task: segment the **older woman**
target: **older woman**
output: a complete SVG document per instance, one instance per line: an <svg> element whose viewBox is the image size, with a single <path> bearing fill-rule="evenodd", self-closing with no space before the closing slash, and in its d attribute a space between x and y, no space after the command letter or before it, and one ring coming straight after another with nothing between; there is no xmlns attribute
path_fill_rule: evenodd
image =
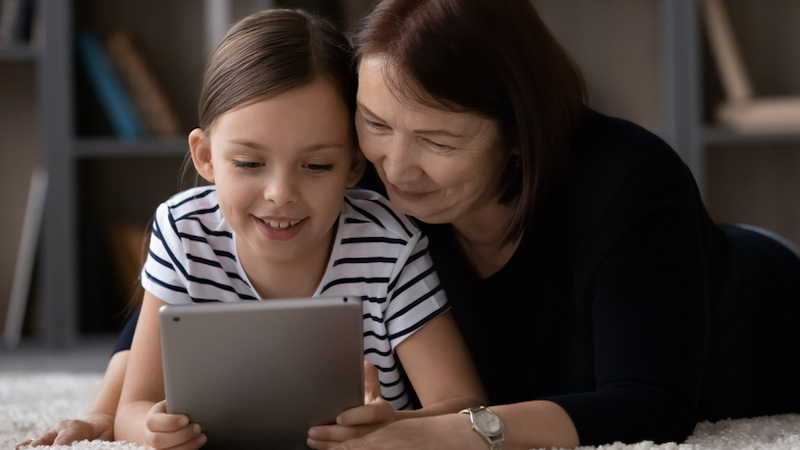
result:
<svg viewBox="0 0 800 450"><path fill-rule="evenodd" d="M582 77L538 17L528 0L383 0L366 19L355 40L360 58L357 127L360 144L394 204L419 220L430 239L434 262L493 406L455 414L399 421L359 439L358 428L335 425L309 431L319 448L356 449L519 449L603 444L618 441L683 441L698 421L800 411L800 373L795 356L800 343L800 255L779 238L745 228L716 226L707 214L689 170L663 141L636 125L588 110ZM50 443L57 436L96 436L98 428L80 433L72 422L50 432ZM114 359L106 382L117 381L112 367L126 362Z"/></svg>
<svg viewBox="0 0 800 450"><path fill-rule="evenodd" d="M800 333L795 325L800 317L800 258L777 239L742 228L716 226L709 218L689 170L664 142L638 126L586 109L582 77L547 30L527 0L383 0L365 20L355 39L360 58L357 127L361 148L375 166L393 204L423 222L444 287L493 405L464 414L402 421L336 449L459 449L569 447L624 441L683 441L698 421L800 411L800 374L794 356L800 347ZM334 427L318 430L333 440L345 439L347 430Z"/></svg>

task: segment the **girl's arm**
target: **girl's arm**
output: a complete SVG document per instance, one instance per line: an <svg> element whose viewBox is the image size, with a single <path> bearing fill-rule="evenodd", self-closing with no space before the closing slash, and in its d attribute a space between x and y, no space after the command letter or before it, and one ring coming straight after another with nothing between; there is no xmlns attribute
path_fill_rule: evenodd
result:
<svg viewBox="0 0 800 450"><path fill-rule="evenodd" d="M115 416L123 384L129 353L127 349L115 353L110 360L98 391L92 403L86 411L82 420L64 420L46 430L40 437L18 444L17 448L28 445L32 446L51 445L69 445L73 442L85 440L93 440L97 439L109 441L114 440L114 426Z"/></svg>
<svg viewBox="0 0 800 450"><path fill-rule="evenodd" d="M116 439L147 445L146 449L176 447L187 450L199 448L205 441L205 436L201 434L199 425L190 423L186 416L166 413L158 313L159 308L166 304L149 292L145 291L143 304L133 341L114 428Z"/></svg>
<svg viewBox="0 0 800 450"><path fill-rule="evenodd" d="M402 342L396 348L397 354L419 398L422 408L414 411L394 411L389 403L381 398L377 376L366 375L367 404L344 412L337 417L337 425L315 427L309 430L309 446L319 449L329 448L336 443L362 436L397 420L438 415L457 412L464 408L488 404L487 397L468 352L450 312L446 312L433 319Z"/></svg>

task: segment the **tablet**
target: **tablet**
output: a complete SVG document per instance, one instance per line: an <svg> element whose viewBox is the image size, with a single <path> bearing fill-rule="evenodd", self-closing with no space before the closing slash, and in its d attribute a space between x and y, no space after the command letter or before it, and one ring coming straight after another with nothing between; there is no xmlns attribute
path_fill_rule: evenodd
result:
<svg viewBox="0 0 800 450"><path fill-rule="evenodd" d="M362 314L361 300L356 297L332 298L311 298L232 303L211 303L187 305L167 305L160 308L161 343L167 406L168 413L187 414L191 421L201 425L209 441L203 448L233 448L306 449L307 431L311 426L334 423L336 416L345 410L364 403Z"/></svg>

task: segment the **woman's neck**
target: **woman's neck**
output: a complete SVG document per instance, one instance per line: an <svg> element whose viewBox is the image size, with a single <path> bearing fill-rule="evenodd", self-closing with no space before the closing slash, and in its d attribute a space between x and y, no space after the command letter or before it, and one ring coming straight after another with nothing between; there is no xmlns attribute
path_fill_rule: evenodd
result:
<svg viewBox="0 0 800 450"><path fill-rule="evenodd" d="M482 279L490 276L497 272L511 259L519 244L519 239L511 243L503 245L506 228L516 209L515 204L505 205L493 202L482 207L468 216L452 222L456 239L464 255L477 276Z"/></svg>

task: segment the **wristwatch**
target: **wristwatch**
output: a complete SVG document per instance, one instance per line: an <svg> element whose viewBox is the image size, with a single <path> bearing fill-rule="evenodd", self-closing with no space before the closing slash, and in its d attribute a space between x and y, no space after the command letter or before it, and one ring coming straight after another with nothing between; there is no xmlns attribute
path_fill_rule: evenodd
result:
<svg viewBox="0 0 800 450"><path fill-rule="evenodd" d="M502 450L503 444L503 422L494 412L483 406L464 409L459 413L469 414L472 426L474 430L486 439L490 446L490 450Z"/></svg>

